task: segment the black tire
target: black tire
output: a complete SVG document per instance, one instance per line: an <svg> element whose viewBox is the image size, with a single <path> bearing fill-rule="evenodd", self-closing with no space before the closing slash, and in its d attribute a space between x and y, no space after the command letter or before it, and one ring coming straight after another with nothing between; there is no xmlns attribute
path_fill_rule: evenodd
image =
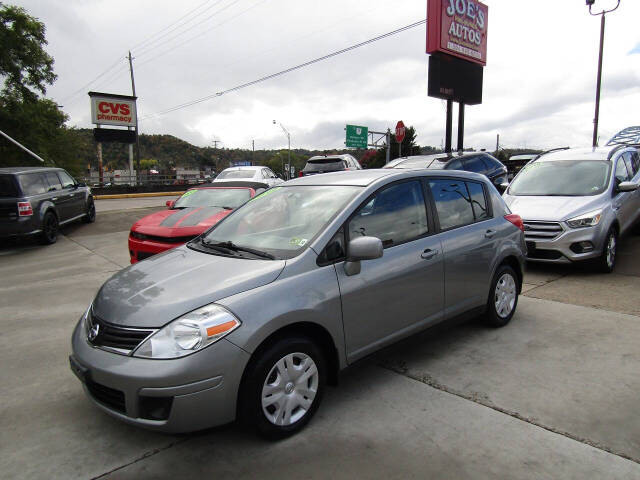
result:
<svg viewBox="0 0 640 480"><path fill-rule="evenodd" d="M42 224L42 232L40 237L41 243L46 245L55 243L57 240L59 225L57 217L52 211L47 211L44 216Z"/></svg>
<svg viewBox="0 0 640 480"><path fill-rule="evenodd" d="M244 375L238 398L239 416L242 422L256 430L258 434L270 440L276 440L285 438L298 432L308 423L318 408L324 393L326 382L326 362L323 352L313 341L303 336L295 336L280 339L260 350L248 365ZM311 371L313 365L309 365L299 378L300 384L294 379L285 378L279 372L278 365L282 365L288 355L292 355L293 368L303 364L295 362L305 357L311 358L318 374L305 380L304 376ZM274 393L271 398L283 398L285 403L283 408L281 402L276 402L263 408L263 390L268 388L268 383L279 384L282 388L282 392ZM290 401L295 402L302 398L307 403L312 390L315 386L315 393L308 408L299 405L289 416L290 423L286 423L286 411ZM274 416L281 424L277 424L272 420ZM288 391L289 384L293 384L292 391ZM291 421L296 415L301 415L297 420ZM268 418L265 410L271 414L272 419ZM283 411L283 416L278 414Z"/></svg>
<svg viewBox="0 0 640 480"><path fill-rule="evenodd" d="M596 261L596 269L603 273L610 273L614 271L617 255L617 242L618 238L617 231L613 225L609 230L605 239L602 252Z"/></svg>
<svg viewBox="0 0 640 480"><path fill-rule="evenodd" d="M492 327L498 328L507 325L515 313L518 301L518 276L512 267L503 264L497 269L491 282L491 286L484 319L486 324Z"/></svg>
<svg viewBox="0 0 640 480"><path fill-rule="evenodd" d="M87 206L85 216L82 220L86 223L94 223L96 218L96 216L95 205L93 199L89 199L87 203Z"/></svg>

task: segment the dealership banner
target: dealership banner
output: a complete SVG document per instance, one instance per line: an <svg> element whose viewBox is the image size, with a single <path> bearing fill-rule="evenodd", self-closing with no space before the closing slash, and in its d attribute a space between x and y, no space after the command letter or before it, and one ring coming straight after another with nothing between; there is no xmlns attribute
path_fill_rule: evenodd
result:
<svg viewBox="0 0 640 480"><path fill-rule="evenodd" d="M441 52L486 66L487 46L488 6L476 0L428 0L427 17L427 53Z"/></svg>
<svg viewBox="0 0 640 480"><path fill-rule="evenodd" d="M91 109L92 123L100 125L115 125L131 127L136 127L136 97L96 92L89 92L91 104Z"/></svg>

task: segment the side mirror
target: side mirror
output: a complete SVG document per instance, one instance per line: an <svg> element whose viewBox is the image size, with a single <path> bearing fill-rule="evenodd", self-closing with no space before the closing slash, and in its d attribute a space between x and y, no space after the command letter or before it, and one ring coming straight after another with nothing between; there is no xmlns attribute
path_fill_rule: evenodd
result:
<svg viewBox="0 0 640 480"><path fill-rule="evenodd" d="M82 182L78 182L77 184L76 182L76 187L84 187L88 186L86 184Z"/></svg>
<svg viewBox="0 0 640 480"><path fill-rule="evenodd" d="M175 200L168 200L166 201L166 205L169 209L173 208L174 204L175 204Z"/></svg>
<svg viewBox="0 0 640 480"><path fill-rule="evenodd" d="M616 188L617 192L628 192L637 190L640 187L637 183L629 181L625 181L618 184Z"/></svg>
<svg viewBox="0 0 640 480"><path fill-rule="evenodd" d="M360 273L361 266L360 263L363 260L370 260L379 258L383 256L383 248L382 241L376 237L365 236L363 237L358 237L351 240L348 245L347 259L344 265L345 273L350 276Z"/></svg>

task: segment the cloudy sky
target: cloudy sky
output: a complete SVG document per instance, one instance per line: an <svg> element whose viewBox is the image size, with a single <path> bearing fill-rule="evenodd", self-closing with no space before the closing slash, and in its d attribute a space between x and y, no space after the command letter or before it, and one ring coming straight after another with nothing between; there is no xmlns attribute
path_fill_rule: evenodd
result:
<svg viewBox="0 0 640 480"><path fill-rule="evenodd" d="M250 148L253 139L257 149L286 147L286 137L273 120L280 122L291 132L292 148L340 148L344 143L344 124L367 125L371 131L393 128L398 120L415 127L420 145L441 146L444 137L445 102L427 96L426 26L422 25L374 43L265 82L162 115L157 114L175 106L190 102L305 62L426 18L426 0L183 0L179 2L159 0L13 0L47 25L48 52L54 57L58 80L47 92L70 117L70 125L90 128L89 90L131 95L131 86L126 55L129 49L133 55L141 133L174 135L197 145L212 145L213 139L226 148ZM488 61L484 71L483 105L466 107L465 146L494 149L498 133L503 147L587 146L591 144L600 24L599 17L590 16L584 0L485 0L489 8ZM622 0L618 10L607 16L600 118L601 143L626 126L639 124L640 92L640 0ZM615 5L616 0L596 0L596 9Z"/></svg>

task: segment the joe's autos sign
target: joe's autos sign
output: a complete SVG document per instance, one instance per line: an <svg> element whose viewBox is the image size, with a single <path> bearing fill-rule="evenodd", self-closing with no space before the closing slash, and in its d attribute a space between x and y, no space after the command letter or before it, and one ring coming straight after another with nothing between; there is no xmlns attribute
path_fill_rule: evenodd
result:
<svg viewBox="0 0 640 480"><path fill-rule="evenodd" d="M428 0L427 23L427 53L433 53L438 51L459 57L482 65L486 65L487 41L488 7L477 0Z"/></svg>
<svg viewBox="0 0 640 480"><path fill-rule="evenodd" d="M116 125L132 127L136 127L136 97L95 92L89 92L91 103L91 107L92 123L102 125Z"/></svg>

